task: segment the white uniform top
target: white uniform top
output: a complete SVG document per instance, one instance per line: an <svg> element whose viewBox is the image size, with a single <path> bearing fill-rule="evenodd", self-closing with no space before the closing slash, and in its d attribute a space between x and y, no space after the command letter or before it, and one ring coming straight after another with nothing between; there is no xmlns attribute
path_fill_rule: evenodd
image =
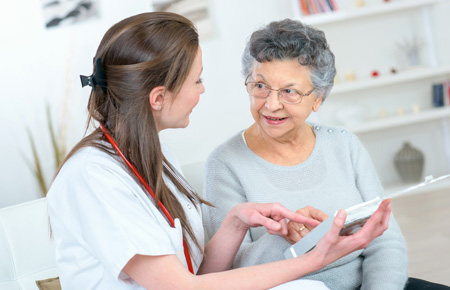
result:
<svg viewBox="0 0 450 290"><path fill-rule="evenodd" d="M176 222L176 228L171 227L164 214L157 209L153 200L125 169L124 163L93 147L88 147L80 150L67 161L54 181L47 195L49 215L57 250L56 261L63 290L80 289L145 289L121 271L129 260L137 254L154 256L176 254L186 266L183 249L181 228L178 218ZM193 206L185 196L180 193L169 179L165 178L166 183L179 200L202 247L204 246L204 237L201 212L197 206ZM193 253L191 257L195 273L202 260L200 253L192 243ZM169 149L163 146L164 156L181 173L179 164Z"/></svg>

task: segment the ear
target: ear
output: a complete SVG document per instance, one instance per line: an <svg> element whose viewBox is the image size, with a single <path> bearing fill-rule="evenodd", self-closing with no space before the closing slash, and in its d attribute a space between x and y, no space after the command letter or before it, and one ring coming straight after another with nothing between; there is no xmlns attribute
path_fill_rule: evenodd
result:
<svg viewBox="0 0 450 290"><path fill-rule="evenodd" d="M149 95L149 102L152 109L152 110L156 111L160 111L162 107L164 102L164 98L166 91L165 87L163 86L159 86L152 89Z"/></svg>
<svg viewBox="0 0 450 290"><path fill-rule="evenodd" d="M315 112L317 112L319 109L321 105L322 101L322 97L317 97L314 102L313 105L312 110Z"/></svg>

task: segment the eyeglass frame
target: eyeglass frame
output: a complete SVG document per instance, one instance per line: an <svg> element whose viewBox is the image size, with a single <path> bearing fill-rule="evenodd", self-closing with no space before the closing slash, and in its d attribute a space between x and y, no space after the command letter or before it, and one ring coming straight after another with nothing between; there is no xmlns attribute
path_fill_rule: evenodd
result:
<svg viewBox="0 0 450 290"><path fill-rule="evenodd" d="M297 102L289 102L284 99L281 94L281 91L286 89L288 88L285 88L275 89L266 84L262 82L251 82L247 80L252 76L250 75L249 74L246 78L244 85L245 85L248 93L253 97L259 99L267 99L272 91L277 91L278 93L278 99L282 102L288 104L299 104L302 102L303 98L308 96L312 94L312 93L316 88L313 87L309 92L305 93L300 92L295 89L291 89L293 90L300 96L300 100ZM258 84L261 83L265 85L269 91L268 92L267 96L263 97L257 97L252 95L249 91L248 84Z"/></svg>

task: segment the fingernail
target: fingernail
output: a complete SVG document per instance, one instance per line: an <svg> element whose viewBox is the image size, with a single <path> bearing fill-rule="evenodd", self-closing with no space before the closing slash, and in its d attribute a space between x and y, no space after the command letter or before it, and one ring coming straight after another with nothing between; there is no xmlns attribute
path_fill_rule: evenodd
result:
<svg viewBox="0 0 450 290"><path fill-rule="evenodd" d="M274 230L279 230L281 227L282 226L278 223L274 223L272 227Z"/></svg>
<svg viewBox="0 0 450 290"><path fill-rule="evenodd" d="M337 215L337 217L341 218L345 218L345 213L346 215L345 210L340 210Z"/></svg>

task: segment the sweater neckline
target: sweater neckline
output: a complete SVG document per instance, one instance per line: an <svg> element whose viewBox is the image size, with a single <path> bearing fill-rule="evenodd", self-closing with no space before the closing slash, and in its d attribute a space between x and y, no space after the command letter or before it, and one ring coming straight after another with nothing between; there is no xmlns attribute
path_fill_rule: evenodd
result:
<svg viewBox="0 0 450 290"><path fill-rule="evenodd" d="M294 169L306 166L315 159L317 154L318 148L318 143L320 142L321 138L320 134L318 134L319 132L314 128L316 128L315 124L311 124L307 122L305 123L310 126L314 133L316 138L316 143L315 141L314 147L309 157L304 161L300 163L293 165L288 166L280 165L275 164L268 161L259 156L251 150L248 146L244 136L245 132L247 129L242 130L240 134L240 138L239 138L242 143L241 144L242 146L246 148L243 150L247 150L253 158L264 165L273 166L271 167L277 168Z"/></svg>

